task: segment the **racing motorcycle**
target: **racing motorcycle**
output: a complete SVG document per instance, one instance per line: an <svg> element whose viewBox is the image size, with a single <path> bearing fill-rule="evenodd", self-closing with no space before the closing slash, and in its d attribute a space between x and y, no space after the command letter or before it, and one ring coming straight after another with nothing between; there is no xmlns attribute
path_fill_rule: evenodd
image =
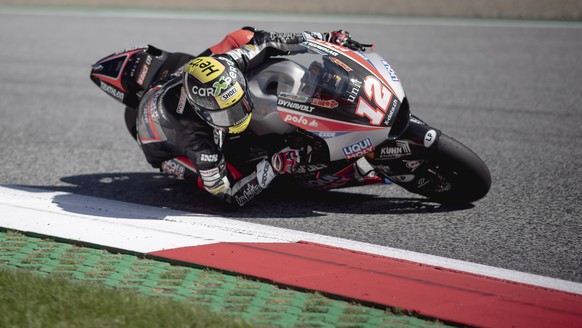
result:
<svg viewBox="0 0 582 328"><path fill-rule="evenodd" d="M488 167L472 150L411 114L409 103L399 78L388 62L375 52L362 52L319 40L312 40L302 43L306 53L271 58L247 74L248 84L254 103L252 120L247 130L241 134L227 136L223 149L227 163L244 173L252 172L260 160L287 146L301 151L301 161L294 175L283 175L285 183L307 188L332 189L369 184L394 183L413 193L425 196L432 201L443 203L469 203L483 198L490 189L491 179ZM114 53L96 62L92 67L90 79L105 92L126 106L125 119L129 131L135 139L137 110L141 97L149 87L180 70L183 65L194 57L183 53L164 51L149 44Z"/></svg>

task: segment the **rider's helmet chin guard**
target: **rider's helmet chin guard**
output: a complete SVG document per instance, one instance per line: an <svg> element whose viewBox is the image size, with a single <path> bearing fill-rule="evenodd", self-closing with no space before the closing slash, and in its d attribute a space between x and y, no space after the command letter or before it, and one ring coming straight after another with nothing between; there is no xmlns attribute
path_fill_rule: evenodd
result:
<svg viewBox="0 0 582 328"><path fill-rule="evenodd" d="M244 75L232 60L224 57L199 57L190 61L184 66L183 81L183 89L189 102L199 116L211 126L217 129L234 134L243 132L248 126L251 120L253 105L250 94L247 89L247 82Z"/></svg>

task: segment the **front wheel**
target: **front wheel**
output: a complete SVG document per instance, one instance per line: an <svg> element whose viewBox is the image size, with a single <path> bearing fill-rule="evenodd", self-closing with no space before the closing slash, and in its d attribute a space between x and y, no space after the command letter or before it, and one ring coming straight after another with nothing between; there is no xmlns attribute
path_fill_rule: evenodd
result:
<svg viewBox="0 0 582 328"><path fill-rule="evenodd" d="M442 134L433 152L427 159L426 163L416 171L417 175L413 184L401 185L411 192L425 196L433 201L450 204L461 204L474 202L484 197L489 191L491 184L491 177L489 169L479 156L461 143L446 135Z"/></svg>

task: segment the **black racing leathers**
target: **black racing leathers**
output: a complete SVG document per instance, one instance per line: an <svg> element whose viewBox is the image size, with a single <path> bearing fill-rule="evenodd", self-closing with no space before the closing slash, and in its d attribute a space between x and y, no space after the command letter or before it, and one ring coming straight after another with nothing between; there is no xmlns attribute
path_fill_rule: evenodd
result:
<svg viewBox="0 0 582 328"><path fill-rule="evenodd" d="M145 94L140 103L137 124L138 141L149 163L165 172L173 174L179 178L202 177L199 180L207 191L229 204L243 206L258 195L271 183L275 176L269 161L264 160L257 165L256 171L235 181L225 164L221 144L224 139L222 134L206 124L194 111L182 91L182 74L175 74L173 78L156 85ZM272 56L304 51L300 43L310 38L321 38L321 34L308 32L304 33L274 33L245 28L254 32L252 39L245 45L221 55L229 57L234 60L242 71L246 72Z"/></svg>

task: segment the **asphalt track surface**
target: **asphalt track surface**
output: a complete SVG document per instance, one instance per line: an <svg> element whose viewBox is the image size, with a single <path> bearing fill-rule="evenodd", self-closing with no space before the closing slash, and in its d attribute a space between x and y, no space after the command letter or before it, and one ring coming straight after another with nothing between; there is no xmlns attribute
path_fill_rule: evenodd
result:
<svg viewBox="0 0 582 328"><path fill-rule="evenodd" d="M0 8L0 143L0 183L68 192L199 213L217 214L234 219L355 240L578 282L582 282L582 225L581 221L582 105L582 23L406 19L368 19L361 17L328 18L266 15L184 15L157 17L84 11L34 11L8 12ZM324 31L342 28L350 31L356 40L375 42L377 51L385 55L402 79L414 112L429 123L467 145L483 158L490 168L493 180L492 189L486 198L464 208L450 208L426 201L396 186L353 188L331 192L284 195L283 191L274 190L241 211L225 212L195 187L159 174L146 163L138 147L125 131L122 107L89 81L89 66L103 56L134 45L149 43L168 50L195 53L220 40L229 32L246 25L282 32L309 30Z"/></svg>

